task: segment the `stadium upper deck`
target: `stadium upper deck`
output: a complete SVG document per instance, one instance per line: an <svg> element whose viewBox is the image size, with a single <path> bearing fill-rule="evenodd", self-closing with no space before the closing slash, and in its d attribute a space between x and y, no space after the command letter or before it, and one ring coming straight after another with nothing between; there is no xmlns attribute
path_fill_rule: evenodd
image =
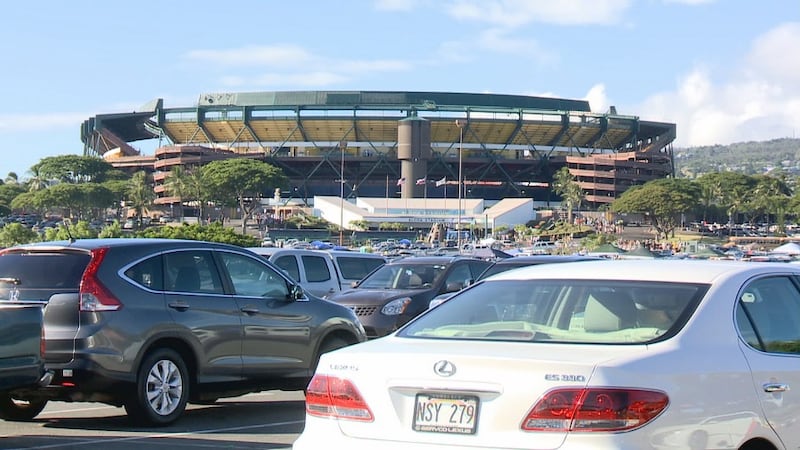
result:
<svg viewBox="0 0 800 450"><path fill-rule="evenodd" d="M400 175L400 162L397 158L398 122L413 117L429 121L433 160L427 165L426 181L457 180L460 148L467 195L490 199L521 195L543 200L552 196L547 187L553 172L566 165L581 184L591 205L609 202L630 186L672 174L672 143L676 135L676 124L644 121L635 116L617 114L613 107L608 113L592 113L587 101L513 95L435 92L295 91L291 92L224 93L201 94L196 107L164 108L162 99L151 102L135 113L101 114L84 121L81 131L85 154L99 154L118 167L148 168L154 171L158 182L172 165L198 165L215 159L240 156L262 159L280 167L287 173L298 196L339 195L339 184L333 181L346 179L346 196L382 196ZM131 143L147 139L159 139L162 144L153 155L140 155ZM434 198L448 195L446 190L429 188L425 194Z"/></svg>

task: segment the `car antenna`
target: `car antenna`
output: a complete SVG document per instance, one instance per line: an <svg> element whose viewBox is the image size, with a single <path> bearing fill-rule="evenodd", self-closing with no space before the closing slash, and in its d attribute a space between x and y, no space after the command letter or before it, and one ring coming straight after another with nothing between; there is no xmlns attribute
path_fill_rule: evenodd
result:
<svg viewBox="0 0 800 450"><path fill-rule="evenodd" d="M70 226L72 225L71 220L70 218L64 218L63 221L65 230L66 230L69 239L68 239L70 243L74 243L75 242L75 238L71 235Z"/></svg>

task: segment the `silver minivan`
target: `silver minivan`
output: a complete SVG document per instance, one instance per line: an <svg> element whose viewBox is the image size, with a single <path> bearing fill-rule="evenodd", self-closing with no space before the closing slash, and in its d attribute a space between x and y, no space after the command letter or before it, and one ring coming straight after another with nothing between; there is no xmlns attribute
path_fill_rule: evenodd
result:
<svg viewBox="0 0 800 450"><path fill-rule="evenodd" d="M300 283L303 288L313 295L325 298L332 294L351 287L354 282L358 282L375 269L386 263L387 259L383 256L378 254L336 250L318 250L287 248L254 247L248 249L261 255L285 271L291 278Z"/></svg>

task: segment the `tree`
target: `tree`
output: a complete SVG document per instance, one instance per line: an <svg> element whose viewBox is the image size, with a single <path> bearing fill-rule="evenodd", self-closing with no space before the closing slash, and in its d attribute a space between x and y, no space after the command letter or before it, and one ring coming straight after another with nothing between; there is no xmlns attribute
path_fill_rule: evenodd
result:
<svg viewBox="0 0 800 450"><path fill-rule="evenodd" d="M32 192L45 189L49 186L48 180L40 174L38 170L30 170L31 176L27 182L28 190Z"/></svg>
<svg viewBox="0 0 800 450"><path fill-rule="evenodd" d="M688 179L665 178L651 181L643 185L631 187L611 204L611 211L619 213L641 213L649 216L659 238L663 236L665 240L674 235L674 231L679 223L681 215L690 211L698 204L701 195L699 185Z"/></svg>
<svg viewBox="0 0 800 450"><path fill-rule="evenodd" d="M121 180L117 179L112 179L102 183L103 186L110 191L112 197L111 206L115 208L116 212L116 220L121 220L122 205L128 197L128 191L130 183L130 179ZM98 217L101 219L105 219L105 217Z"/></svg>
<svg viewBox="0 0 800 450"><path fill-rule="evenodd" d="M225 160L215 161L202 167L202 178L212 199L226 205L235 205L239 207L242 213L242 234L246 234L246 224L253 211L260 206L260 198L269 197L275 188L288 186L288 179L281 170L265 162L244 158L233 158Z"/></svg>
<svg viewBox="0 0 800 450"><path fill-rule="evenodd" d="M182 166L173 166L164 181L165 192L171 197L177 197L180 199L179 206L179 210L180 218L183 219L183 210L182 206L184 201L186 201L189 193L188 183L189 172Z"/></svg>
<svg viewBox="0 0 800 450"><path fill-rule="evenodd" d="M568 167L564 166L553 175L552 188L553 192L560 196L567 209L568 218L567 219L568 223L572 224L573 210L579 208L585 197L584 193L575 179L570 173Z"/></svg>
<svg viewBox="0 0 800 450"><path fill-rule="evenodd" d="M25 188L23 186L16 184L2 184L0 187L0 205L11 206L14 199L21 194L25 192Z"/></svg>
<svg viewBox="0 0 800 450"><path fill-rule="evenodd" d="M0 246L5 247L10 247L15 245L24 244L38 240L39 237L37 233L29 228L19 223L9 223L0 230Z"/></svg>
<svg viewBox="0 0 800 450"><path fill-rule="evenodd" d="M362 220L353 220L349 222L349 224L351 228L356 230L365 231L369 229L369 221L361 219Z"/></svg>
<svg viewBox="0 0 800 450"><path fill-rule="evenodd" d="M136 211L137 217L140 221L144 214L144 210L151 205L155 195L150 177L143 171L139 171L132 176L128 191L128 200Z"/></svg>
<svg viewBox="0 0 800 450"><path fill-rule="evenodd" d="M701 195L715 199L711 202L717 205L726 212L730 227L737 213L741 211L748 193L750 192L754 185L753 179L749 176L741 173L731 172L720 172L718 173L708 173L698 178L696 182L700 185L705 192Z"/></svg>
<svg viewBox="0 0 800 450"><path fill-rule="evenodd" d="M38 163L31 167L30 171L38 174L48 180L54 179L63 182L71 183L94 182L104 182L115 170L109 163L102 159L97 157L85 156L70 154L42 158Z"/></svg>
<svg viewBox="0 0 800 450"><path fill-rule="evenodd" d="M51 209L60 208L66 210L68 217L84 218L90 210L97 208L108 208L113 202L114 198L112 193L102 185L95 183L81 183L77 184L61 183L43 190L26 192L17 197L13 203L13 208L32 208L42 212Z"/></svg>
<svg viewBox="0 0 800 450"><path fill-rule="evenodd" d="M198 206L198 218L202 218L205 206L209 200L209 192L203 180L203 176L201 171L196 169L189 172L185 178L186 188L188 198L196 202Z"/></svg>
<svg viewBox="0 0 800 450"><path fill-rule="evenodd" d="M784 230L786 212L789 206L789 200L792 193L784 179L777 177L766 175L755 175L751 177L755 183L747 202L746 206L752 218L751 223L758 217L762 215L769 215L774 214L776 218L776 222L782 233ZM770 222L769 217L765 221Z"/></svg>

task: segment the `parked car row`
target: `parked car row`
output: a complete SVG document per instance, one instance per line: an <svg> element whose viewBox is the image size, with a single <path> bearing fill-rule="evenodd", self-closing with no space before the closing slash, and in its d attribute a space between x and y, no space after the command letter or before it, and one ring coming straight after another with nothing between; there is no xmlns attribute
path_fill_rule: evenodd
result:
<svg viewBox="0 0 800 450"><path fill-rule="evenodd" d="M723 261L673 260L607 260L602 258L545 256L517 257L491 262L467 256L409 257L388 262L345 251L358 262L335 261L336 252L301 251L276 257L225 244L165 239L93 239L21 245L0 251L0 300L47 305L40 313L44 366L32 367L24 384L0 386L0 417L11 420L33 419L50 400L102 402L124 407L133 421L150 425L170 424L179 418L188 402L209 403L221 398L268 389L306 389L306 423L295 450L325 448L604 448L771 449L800 447L800 436L794 426L800 405L791 387L800 383L800 265ZM343 279L348 262L365 271L367 263L378 265L361 280L322 299L310 292L314 273L322 266ZM432 298L451 295L435 308L427 308ZM25 343L37 343L28 328Z"/></svg>
<svg viewBox="0 0 800 450"><path fill-rule="evenodd" d="M217 243L163 239L88 239L75 241L47 242L13 247L0 251L0 288L13 289L17 301L44 303L45 366L55 374L51 383L40 389L13 390L7 393L11 401L0 403L0 416L31 419L41 411L49 400L101 402L124 407L131 419L141 424L162 425L178 420L188 402L212 402L216 399L269 389L299 390L305 388L322 353L367 339L362 326L351 309L311 295L276 266L244 248Z"/></svg>
<svg viewBox="0 0 800 450"><path fill-rule="evenodd" d="M442 448L499 449L712 449L769 450L800 447L800 429L796 426L800 402L795 392L800 380L800 266L788 264L690 260L601 260L538 265L506 271L477 282L387 336L325 354L307 390L305 429L292 447L296 450L327 448L370 449Z"/></svg>

